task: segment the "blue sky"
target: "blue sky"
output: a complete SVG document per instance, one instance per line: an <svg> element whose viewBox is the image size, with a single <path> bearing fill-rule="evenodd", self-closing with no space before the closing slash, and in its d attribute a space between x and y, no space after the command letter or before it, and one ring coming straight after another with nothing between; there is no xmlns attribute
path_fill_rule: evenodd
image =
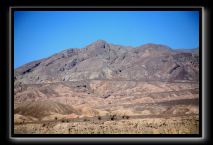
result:
<svg viewBox="0 0 213 145"><path fill-rule="evenodd" d="M148 43L164 44L174 49L183 48L197 48L199 45L199 11L122 11L56 11L15 11L14 16L14 67L16 68L31 61L40 59L61 51L68 48L81 48L99 39L105 40L110 43L131 46L139 46Z"/></svg>

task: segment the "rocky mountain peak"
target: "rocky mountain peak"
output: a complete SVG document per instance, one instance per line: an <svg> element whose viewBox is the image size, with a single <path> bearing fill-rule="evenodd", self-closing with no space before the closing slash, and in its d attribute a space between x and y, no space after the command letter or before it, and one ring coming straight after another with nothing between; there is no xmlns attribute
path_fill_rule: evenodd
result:
<svg viewBox="0 0 213 145"><path fill-rule="evenodd" d="M104 40L98 40L96 41L86 47L89 49L92 49L105 48L109 46L109 44Z"/></svg>

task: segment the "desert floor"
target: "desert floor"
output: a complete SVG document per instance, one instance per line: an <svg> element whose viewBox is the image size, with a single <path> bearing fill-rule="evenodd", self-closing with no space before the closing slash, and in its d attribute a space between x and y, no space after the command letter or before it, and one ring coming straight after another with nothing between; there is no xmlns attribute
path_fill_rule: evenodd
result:
<svg viewBox="0 0 213 145"><path fill-rule="evenodd" d="M185 81L177 82L138 81L106 80L86 80L88 81L66 82L58 82L42 84L28 84L15 86L14 109L14 133L17 134L199 134L199 87L198 83Z"/></svg>

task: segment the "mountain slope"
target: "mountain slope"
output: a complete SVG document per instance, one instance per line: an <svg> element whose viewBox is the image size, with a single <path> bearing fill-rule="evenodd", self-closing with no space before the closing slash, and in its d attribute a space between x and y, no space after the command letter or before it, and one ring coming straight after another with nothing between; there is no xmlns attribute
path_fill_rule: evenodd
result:
<svg viewBox="0 0 213 145"><path fill-rule="evenodd" d="M191 52L183 51L175 51L168 47L163 45L149 44L133 48L134 47L129 47L111 44L110 44L103 40L99 40L81 49L68 49L63 51L44 59L36 61L31 62L16 69L14 73L15 84L33 84L46 83L66 81L75 81L91 79L106 79L129 80L153 80L166 81L185 80L198 81L199 71L199 56Z"/></svg>

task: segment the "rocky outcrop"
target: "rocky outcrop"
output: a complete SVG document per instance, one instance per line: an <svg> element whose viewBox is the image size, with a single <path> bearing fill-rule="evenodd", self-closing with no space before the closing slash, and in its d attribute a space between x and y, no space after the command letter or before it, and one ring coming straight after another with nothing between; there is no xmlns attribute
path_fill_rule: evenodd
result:
<svg viewBox="0 0 213 145"><path fill-rule="evenodd" d="M120 80L150 80L169 81L182 80L199 81L199 55L194 51L185 51L182 49L178 51L172 49L165 45L149 44L137 47L136 48L110 44L103 40L99 40L83 48L79 49L68 49L51 56L38 61L34 61L15 69L14 76L15 84L35 84L57 82L68 81L72 81L100 79L105 80L109 79Z"/></svg>

